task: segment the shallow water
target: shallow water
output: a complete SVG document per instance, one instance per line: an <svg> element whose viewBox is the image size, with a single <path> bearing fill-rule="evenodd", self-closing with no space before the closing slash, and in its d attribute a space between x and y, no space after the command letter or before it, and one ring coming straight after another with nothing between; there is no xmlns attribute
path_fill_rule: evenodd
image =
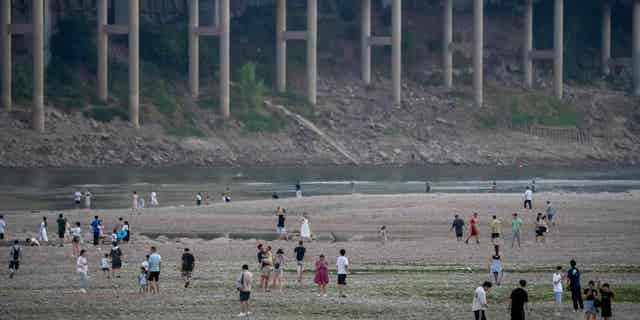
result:
<svg viewBox="0 0 640 320"><path fill-rule="evenodd" d="M537 191L606 192L623 192L634 189L640 189L640 167L626 168L587 168L491 167L437 166L433 167L357 167L259 168L195 168L181 167L146 169L134 168L80 169L0 169L0 209L5 210L52 210L72 208L72 192L90 190L93 194L94 208L121 208L130 206L129 196L134 189L149 202L149 193L156 190L161 205L194 205L196 191L209 192L212 202L220 201L222 192L229 186L234 200L259 199L270 198L274 192L282 198L295 196L295 182L300 181L304 195L327 195L352 193L352 182L356 193L372 194L425 192L427 180L431 184L431 192L492 192L492 182L496 180L497 192L520 192L535 179Z"/></svg>

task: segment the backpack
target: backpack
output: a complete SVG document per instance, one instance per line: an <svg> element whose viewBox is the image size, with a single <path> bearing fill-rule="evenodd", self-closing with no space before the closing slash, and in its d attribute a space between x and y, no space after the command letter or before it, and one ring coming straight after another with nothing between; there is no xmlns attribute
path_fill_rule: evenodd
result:
<svg viewBox="0 0 640 320"><path fill-rule="evenodd" d="M243 271L240 279L237 280L235 286L238 291L240 291L244 286L244 271Z"/></svg>

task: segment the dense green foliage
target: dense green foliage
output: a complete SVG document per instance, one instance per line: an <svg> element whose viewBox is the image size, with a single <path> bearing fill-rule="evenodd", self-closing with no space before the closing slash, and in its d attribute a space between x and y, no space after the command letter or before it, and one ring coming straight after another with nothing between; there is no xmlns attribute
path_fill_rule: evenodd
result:
<svg viewBox="0 0 640 320"><path fill-rule="evenodd" d="M517 95L501 95L495 98L496 102L495 109L491 110L483 110L483 114L479 118L483 127L490 128L494 128L503 125L513 125L517 126L534 124L550 126L570 127L579 126L581 121L580 116L575 106L571 104L553 97L535 93L526 93Z"/></svg>

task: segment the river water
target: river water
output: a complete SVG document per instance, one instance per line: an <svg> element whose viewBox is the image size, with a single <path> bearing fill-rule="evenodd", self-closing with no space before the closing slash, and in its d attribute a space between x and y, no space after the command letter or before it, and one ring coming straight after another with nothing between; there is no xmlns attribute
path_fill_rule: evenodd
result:
<svg viewBox="0 0 640 320"><path fill-rule="evenodd" d="M0 169L0 210L54 210L72 208L72 192L90 190L94 196L93 203L96 208L122 208L130 206L130 193L135 190L149 202L150 191L157 191L161 205L194 205L196 191L209 192L212 202L221 200L220 194L229 186L233 200L260 199L270 198L274 192L282 198L295 196L295 184L299 180L304 195L324 195L347 194L352 192L352 180L356 192L366 194L399 193L423 193L426 188L426 181L430 182L432 192L492 192L492 182L496 180L497 192L520 192L535 179L537 191L605 192L623 192L640 188L640 167L612 168L475 167L455 166L437 166L433 167L321 167L295 168L288 167L266 168L202 168L180 167L146 169L134 168L78 169Z"/></svg>

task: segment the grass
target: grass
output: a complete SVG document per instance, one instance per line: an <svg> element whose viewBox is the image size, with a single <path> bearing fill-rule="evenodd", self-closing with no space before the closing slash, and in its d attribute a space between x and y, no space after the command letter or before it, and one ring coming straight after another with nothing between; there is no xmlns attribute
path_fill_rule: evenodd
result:
<svg viewBox="0 0 640 320"><path fill-rule="evenodd" d="M290 111L294 112L311 121L315 119L316 115L314 106L310 104L305 96L296 93L291 91L287 91L283 93L279 93L275 95L275 102L283 105L287 107Z"/></svg>
<svg viewBox="0 0 640 320"><path fill-rule="evenodd" d="M580 115L576 107L571 104L551 96L535 93L524 93L526 94L495 95L495 107L492 111L483 110L481 115L478 116L478 120L481 126L485 128L495 128L502 124L522 125L529 124L534 124L558 127L578 127L581 121Z"/></svg>

